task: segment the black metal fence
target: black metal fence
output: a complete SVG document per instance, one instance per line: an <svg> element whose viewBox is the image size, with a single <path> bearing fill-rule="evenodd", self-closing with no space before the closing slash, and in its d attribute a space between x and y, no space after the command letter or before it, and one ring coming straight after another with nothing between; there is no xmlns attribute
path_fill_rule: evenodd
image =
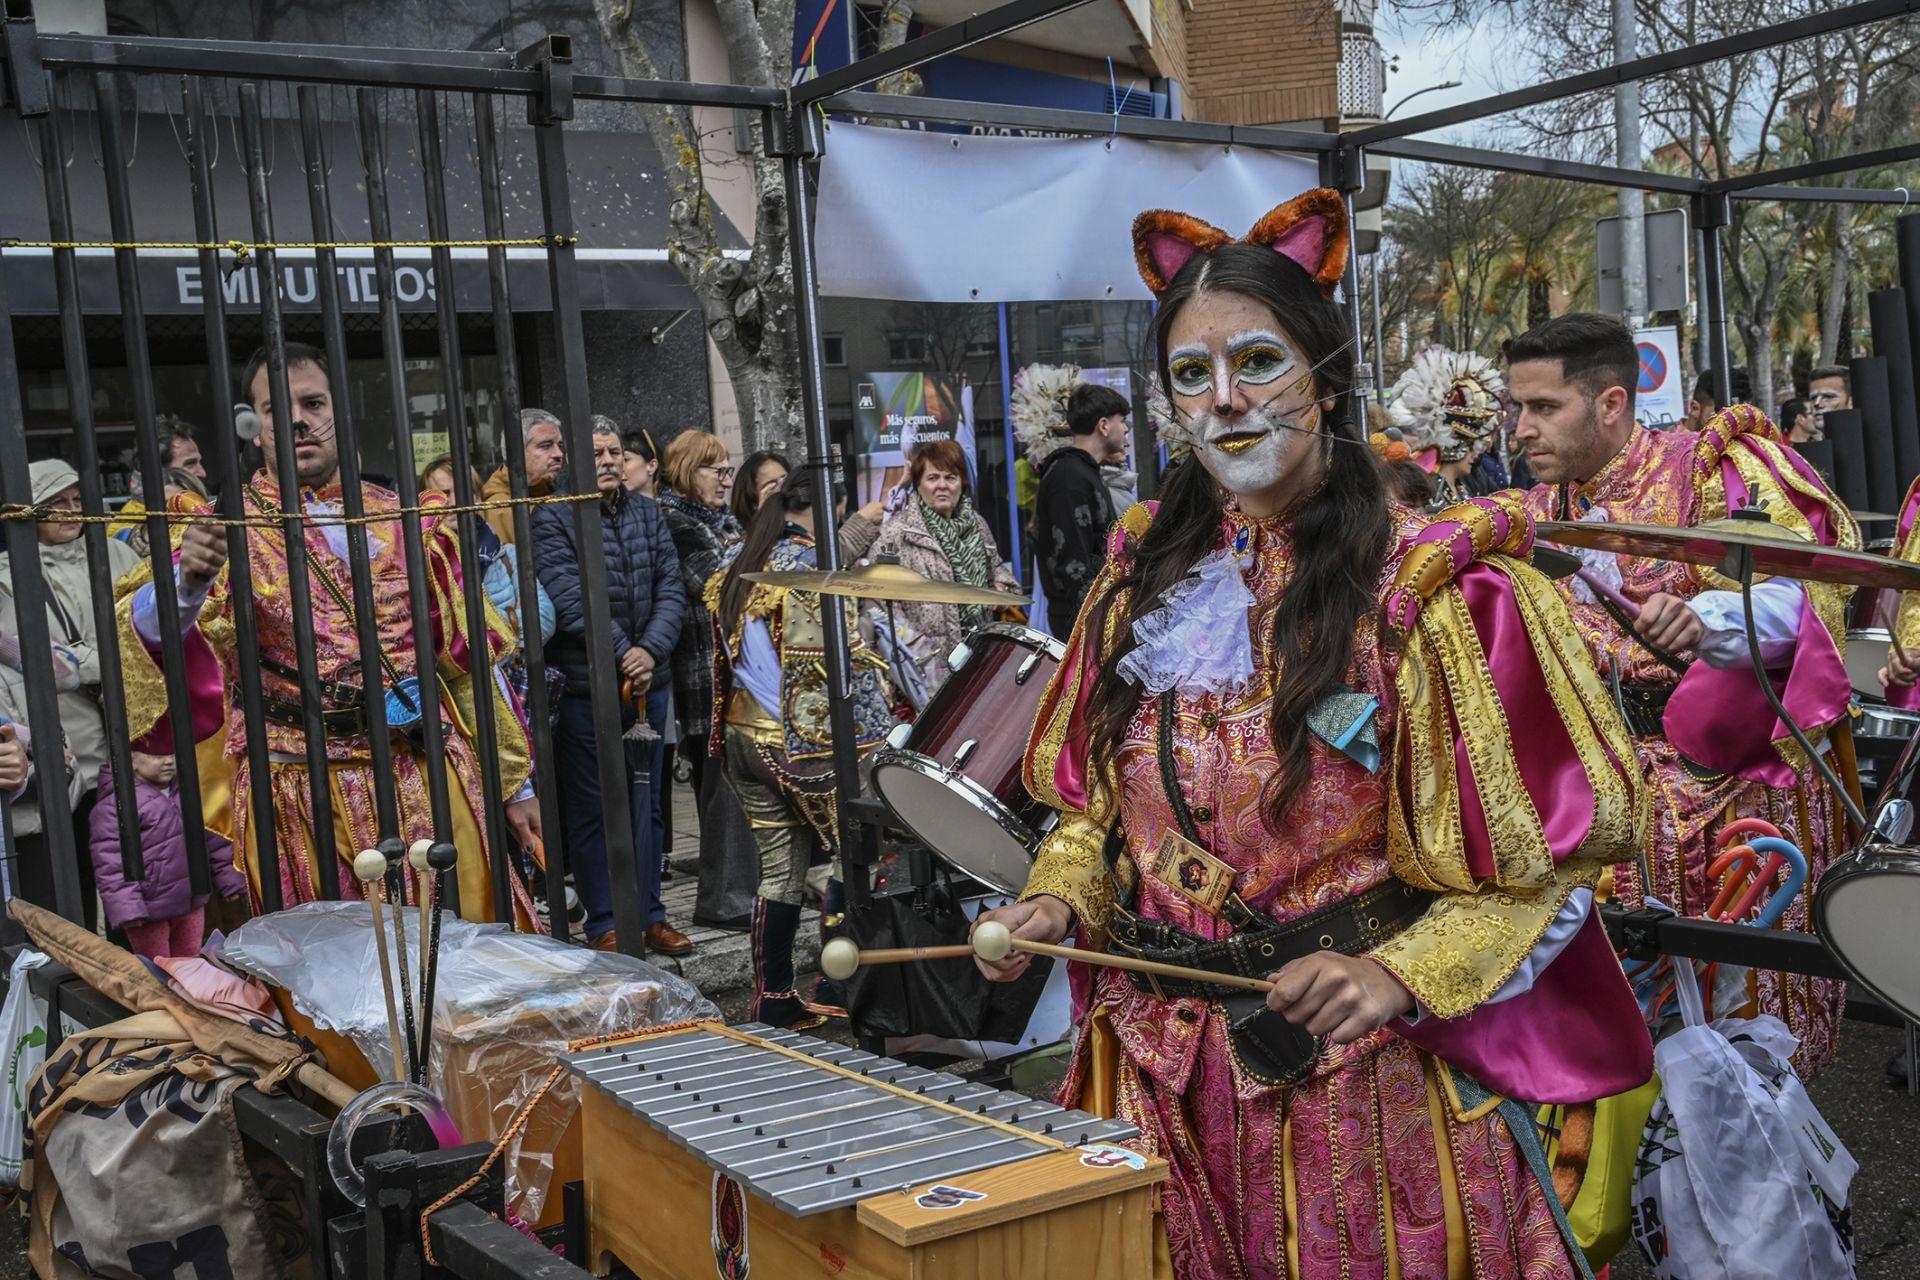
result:
<svg viewBox="0 0 1920 1280"><path fill-rule="evenodd" d="M39 34L29 21L5 24L9 107L0 126L31 129L41 161L73 450L78 457L90 597L98 634L99 694L114 773L132 775L124 682L129 655L120 651L73 213L76 183L92 171L64 160L83 145L100 157L143 489L156 503L146 516L169 730L177 751L193 890L204 893L212 881L194 755L195 723L169 534L139 263L143 215L127 186L128 106L163 101L185 134L180 194L193 209L209 379L209 418L227 544L240 727L262 906L278 909L284 859L268 776L274 765L303 764L315 859L330 868L342 834L334 829L311 578L303 556L288 556L285 584L253 582L247 553L252 542L303 543L316 514L302 510L292 431L286 324L278 287L257 289L283 510L262 524L245 509L228 302L217 282L234 267L237 239L263 282L277 281L285 246L297 241L327 282L345 246L372 252L389 403L363 406L335 396L344 489L335 519L357 532L366 516L357 445L384 430L392 439L415 668L430 689L437 651L416 470L395 253L401 247L429 247L437 279L438 363L445 403L455 420L468 396L452 284L454 240L486 245L489 300L519 561L520 616L538 619L519 412L522 406L506 248L517 241L543 247L559 354L571 489L591 495L595 485L567 136L576 98L732 107L755 112L786 179L810 461L824 482L830 473L806 165L822 149L815 108L878 116L990 122L1316 154L1325 180L1352 195L1364 179L1363 151L1684 194L1692 198L1722 402L1730 367L1720 286L1721 230L1730 198L1904 202L1904 193L1786 186L1920 153L1911 147L1724 183L1413 141L1412 134L1774 44L1912 13L1920 0L1871 0L1784 25L1349 134L1224 126L889 97L859 91L882 76L1072 9L1079 0L1018 0L792 90L628 79L575 72L567 36L553 35L518 53L468 53ZM0 499L33 725L60 724L36 535L12 319L0 274ZM395 751L416 752L426 777L431 839L455 840L443 725L428 713L415 746L389 735L386 708L397 681L373 661L360 669L379 839L397 842L410 827L396 788ZM594 730L600 743L619 743L622 729L599 520L576 503ZM270 755L255 600L263 585L288 593L304 758L277 761ZM85 916L81 864L60 769L37 771L45 854L21 867L24 893L72 920ZM626 760L612 748L597 760L618 936L632 950L646 927L636 882ZM472 738L490 800L479 815L493 854L493 912L510 919L509 858L499 770L501 726L486 696L475 698ZM502 210L498 113L523 111L537 161L540 225L514 228ZM482 196L479 226L459 226L443 183L448 110L467 111ZM461 563L474 565L480 533L465 432L450 431ZM345 538L359 653L379 651L366 540ZM418 225L396 225L389 202L396 166L417 164L426 196ZM321 287L321 343L333 369L346 369L347 332L338 295ZM550 722L541 645L527 643L529 721ZM536 788L548 833L560 831L553 759L535 751ZM566 936L560 841L551 842L546 880L551 927ZM848 688L841 614L826 613L830 688ZM458 581L467 635L482 634L486 606L477 573ZM275 102L290 104L300 155L275 155L269 118ZM842 780L855 778L845 696L831 699ZM137 820L125 804L119 818L127 875L142 875ZM244 176L244 211L221 204L222 165ZM848 890L856 903L866 888L854 838ZM298 163L301 191L270 181L275 167ZM412 147L395 148L388 121L411 121ZM419 1274L419 1263L387 1261L377 1274ZM837 568L833 539L821 543L823 568ZM335 875L320 875L318 893L336 895ZM358 145L328 148L340 129Z"/></svg>

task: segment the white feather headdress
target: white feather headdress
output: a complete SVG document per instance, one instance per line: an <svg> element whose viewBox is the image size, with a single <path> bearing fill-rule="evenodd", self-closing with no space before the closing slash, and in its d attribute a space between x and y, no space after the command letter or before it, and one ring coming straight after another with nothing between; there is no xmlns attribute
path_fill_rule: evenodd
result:
<svg viewBox="0 0 1920 1280"><path fill-rule="evenodd" d="M1419 352L1391 389L1393 420L1407 433L1409 445L1416 453L1427 448L1447 449L1459 439L1482 435L1499 411L1499 400L1506 390L1504 379L1494 362L1479 354L1436 347ZM1456 425L1464 430L1457 436Z"/></svg>
<svg viewBox="0 0 1920 1280"><path fill-rule="evenodd" d="M1082 369L1073 365L1058 366L1035 364L1021 369L1016 375L1011 397L1011 423L1030 465L1036 468L1050 455L1072 440L1066 417L1068 398L1081 379Z"/></svg>

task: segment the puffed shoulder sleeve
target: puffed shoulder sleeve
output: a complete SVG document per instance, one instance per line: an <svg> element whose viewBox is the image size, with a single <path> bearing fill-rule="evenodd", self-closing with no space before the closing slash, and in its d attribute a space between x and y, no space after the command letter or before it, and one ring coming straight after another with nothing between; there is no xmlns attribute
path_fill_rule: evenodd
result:
<svg viewBox="0 0 1920 1280"><path fill-rule="evenodd" d="M1531 520L1511 497L1461 503L1424 529L1401 560L1387 614L1401 641L1391 742L1383 754L1389 770L1388 858L1396 877L1439 896L1420 921L1371 953L1436 1016L1458 1018L1484 1003L1532 951L1576 887L1592 885L1605 865L1628 857L1647 832L1647 809L1630 740L1555 588L1526 562L1532 543Z"/></svg>

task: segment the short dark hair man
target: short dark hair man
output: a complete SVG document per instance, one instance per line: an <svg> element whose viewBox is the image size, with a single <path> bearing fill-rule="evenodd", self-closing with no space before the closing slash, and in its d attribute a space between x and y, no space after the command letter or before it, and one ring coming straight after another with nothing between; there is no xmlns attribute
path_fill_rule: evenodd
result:
<svg viewBox="0 0 1920 1280"><path fill-rule="evenodd" d="M1817 414L1854 407L1851 395L1851 380L1849 367L1841 365L1816 367L1810 374L1808 399Z"/></svg>
<svg viewBox="0 0 1920 1280"><path fill-rule="evenodd" d="M1643 886L1637 861L1615 866L1615 895L1630 904L1655 895L1685 915L1704 913L1712 895L1707 873L1716 837L1731 818L1795 811L1795 803L1818 804L1821 817L1799 831L1813 865L1828 855L1834 801L1806 768L1787 767L1769 739L1773 720L1763 700L1747 719L1727 710L1761 694L1750 667L1740 592L1709 589L1701 571L1649 556L1589 552L1589 566L1631 603L1637 617L1575 577L1558 583L1575 625L1604 677L1617 671L1624 715L1647 792L1666 808L1653 820L1647 858L1655 883ZM1550 320L1506 344L1508 386L1520 412L1515 437L1540 481L1525 499L1535 518L1684 527L1756 499L1784 525L1828 531L1826 540L1859 546L1854 524L1839 501L1804 478L1789 450L1760 430L1764 417L1750 406L1736 406L1710 419L1711 430L1650 431L1636 424L1632 413L1638 369L1631 334L1615 320L1592 315L1570 315ZM1754 627L1774 679L1847 681L1836 645L1822 618L1844 619L1842 589L1776 577L1753 587ZM1829 1062L1842 999L1839 988L1792 977L1760 997L1763 1011L1781 1016L1801 1039L1794 1066L1807 1075ZM1717 723L1751 726L1731 733L1705 727L1704 705L1721 711ZM1784 787L1750 780L1764 766ZM1842 705L1819 728L1846 714Z"/></svg>
<svg viewBox="0 0 1920 1280"><path fill-rule="evenodd" d="M1054 634L1063 636L1072 628L1091 585L1106 560L1106 536L1118 514L1101 472L1102 463L1122 461L1127 453L1131 409L1126 399L1108 387L1083 382L1071 391L1065 413L1072 440L1042 461L1034 508L1038 573L1047 603L1047 623Z"/></svg>

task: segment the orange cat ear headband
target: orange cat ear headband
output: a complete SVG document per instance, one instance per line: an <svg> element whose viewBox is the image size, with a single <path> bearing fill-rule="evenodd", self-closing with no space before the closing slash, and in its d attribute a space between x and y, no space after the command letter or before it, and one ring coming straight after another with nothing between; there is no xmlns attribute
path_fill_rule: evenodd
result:
<svg viewBox="0 0 1920 1280"><path fill-rule="evenodd" d="M1351 243L1344 201L1337 191L1318 187L1280 205L1261 218L1241 242L1269 247L1300 265L1329 298L1345 272ZM1156 297L1164 293L1177 273L1193 258L1235 241L1227 233L1189 214L1152 209L1137 216L1133 230L1136 259L1141 276Z"/></svg>

